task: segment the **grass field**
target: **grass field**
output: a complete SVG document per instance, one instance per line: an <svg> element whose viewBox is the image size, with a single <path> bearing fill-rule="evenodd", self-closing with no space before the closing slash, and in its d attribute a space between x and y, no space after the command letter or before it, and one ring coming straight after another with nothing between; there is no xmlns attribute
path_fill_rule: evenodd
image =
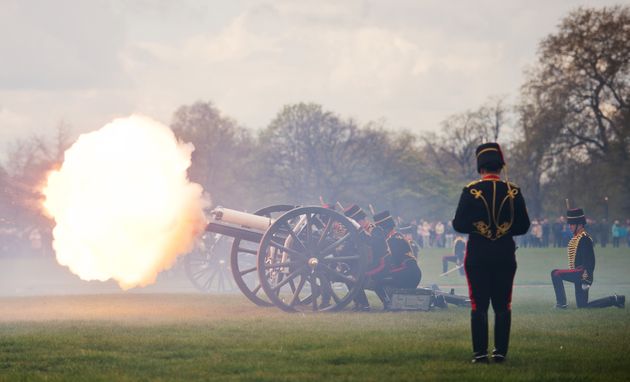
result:
<svg viewBox="0 0 630 382"><path fill-rule="evenodd" d="M630 381L630 314L628 309L576 310L571 290L567 288L571 309L559 312L551 308L554 302L548 274L552 268L565 266L566 258L562 250L528 250L519 250L519 268L514 295L512 343L508 363L501 365L470 365L469 310L453 307L446 310L415 313L382 313L286 314L277 309L255 307L238 294L217 295L132 293L99 295L14 297L0 297L0 380L83 380L87 381L174 380L314 381L329 380L357 381L422 380L471 381ZM630 295L630 250L597 249L596 281L590 296L595 298L616 292ZM424 251L420 262L424 273L423 284L436 283L455 287L457 293L465 293L464 280L456 274L441 280L437 275L441 270L440 258L443 250Z"/></svg>

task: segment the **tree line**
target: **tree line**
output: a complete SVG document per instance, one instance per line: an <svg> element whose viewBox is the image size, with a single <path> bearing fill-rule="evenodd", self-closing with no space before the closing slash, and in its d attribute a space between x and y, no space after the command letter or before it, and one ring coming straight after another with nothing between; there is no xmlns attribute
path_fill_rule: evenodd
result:
<svg viewBox="0 0 630 382"><path fill-rule="evenodd" d="M593 217L630 218L630 27L630 6L601 8L580 8L568 13L554 32L540 42L537 60L528 70L516 101L508 103L505 97L491 97L476 109L463 111L444 119L438 132L427 133L393 130L381 122L362 123L339 115L321 105L307 102L285 105L265 128L259 131L248 129L220 111L212 102L202 101L179 107L172 116L171 127L179 138L195 145L189 176L209 193L214 204L251 211L270 204L318 204L321 196L326 202L357 203L365 207L371 204L378 210L388 209L406 219L417 218L447 220L451 218L462 186L477 177L474 150L481 142L498 141L504 146L510 179L522 188L532 217L555 217L564 212L565 199L584 208ZM67 125L61 124L54 142L35 137L14 142L8 158L0 168L0 214L11 219L38 219L36 190L46 171L60 163L64 149L70 145Z"/></svg>

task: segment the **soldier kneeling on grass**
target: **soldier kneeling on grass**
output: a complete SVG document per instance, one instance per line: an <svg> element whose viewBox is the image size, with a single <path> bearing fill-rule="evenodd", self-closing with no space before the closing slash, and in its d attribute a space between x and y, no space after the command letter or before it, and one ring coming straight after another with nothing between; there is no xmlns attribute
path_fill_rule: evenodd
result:
<svg viewBox="0 0 630 382"><path fill-rule="evenodd" d="M415 289L421 281L421 271L415 258L409 242L399 233L395 229L395 224L392 217L386 211L374 216L375 224L379 227L386 233L386 240L388 251L387 255L383 257L378 267L373 269L367 273L370 279L368 288L373 289L382 302L385 310L389 310L391 306L390 289Z"/></svg>
<svg viewBox="0 0 630 382"><path fill-rule="evenodd" d="M576 208L567 210L567 222L573 234L567 248L568 262L568 269L554 269L551 273L551 277L556 297L556 308L561 309L567 309L567 301L563 281L573 282L575 289L576 303L578 308L601 308L615 306L621 308L625 308L625 296L619 295L614 295L602 298L589 302L588 299L589 289L594 280L595 257L592 238L585 230L586 221L584 213L581 208Z"/></svg>

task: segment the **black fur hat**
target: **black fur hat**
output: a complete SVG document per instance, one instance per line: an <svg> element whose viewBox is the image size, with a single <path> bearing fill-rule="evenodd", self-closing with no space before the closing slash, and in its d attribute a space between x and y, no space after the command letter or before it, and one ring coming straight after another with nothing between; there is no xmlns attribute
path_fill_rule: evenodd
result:
<svg viewBox="0 0 630 382"><path fill-rule="evenodd" d="M345 209L343 214L347 217L352 219L356 221L364 220L367 216L363 210L362 210L358 205L354 204Z"/></svg>
<svg viewBox="0 0 630 382"><path fill-rule="evenodd" d="M395 256L399 256L404 255L412 251L409 242L402 237L397 235L388 240L387 243L391 254Z"/></svg>
<svg viewBox="0 0 630 382"><path fill-rule="evenodd" d="M570 224L581 224L585 225L586 223L585 215L583 209L579 208L575 208L567 210L567 223Z"/></svg>
<svg viewBox="0 0 630 382"><path fill-rule="evenodd" d="M486 168L490 165L491 167L495 167L500 170L505 164L505 163L501 149L498 143L490 142L479 145L476 150L477 165L477 169L480 174L482 168Z"/></svg>
<svg viewBox="0 0 630 382"><path fill-rule="evenodd" d="M390 212L386 210L386 211L381 212L374 215L374 223L378 226L382 228L386 233L390 231L395 228L396 225L393 219L390 214Z"/></svg>

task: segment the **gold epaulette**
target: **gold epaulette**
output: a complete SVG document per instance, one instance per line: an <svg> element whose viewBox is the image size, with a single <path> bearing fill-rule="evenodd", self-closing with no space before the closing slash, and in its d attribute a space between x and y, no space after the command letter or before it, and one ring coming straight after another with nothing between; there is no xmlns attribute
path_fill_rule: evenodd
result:
<svg viewBox="0 0 630 382"><path fill-rule="evenodd" d="M477 180L473 181L466 185L466 188L468 188L478 183L482 182L482 179Z"/></svg>
<svg viewBox="0 0 630 382"><path fill-rule="evenodd" d="M512 182L508 182L504 181L502 182L509 183L510 187L517 188L518 188L520 187L516 184Z"/></svg>

